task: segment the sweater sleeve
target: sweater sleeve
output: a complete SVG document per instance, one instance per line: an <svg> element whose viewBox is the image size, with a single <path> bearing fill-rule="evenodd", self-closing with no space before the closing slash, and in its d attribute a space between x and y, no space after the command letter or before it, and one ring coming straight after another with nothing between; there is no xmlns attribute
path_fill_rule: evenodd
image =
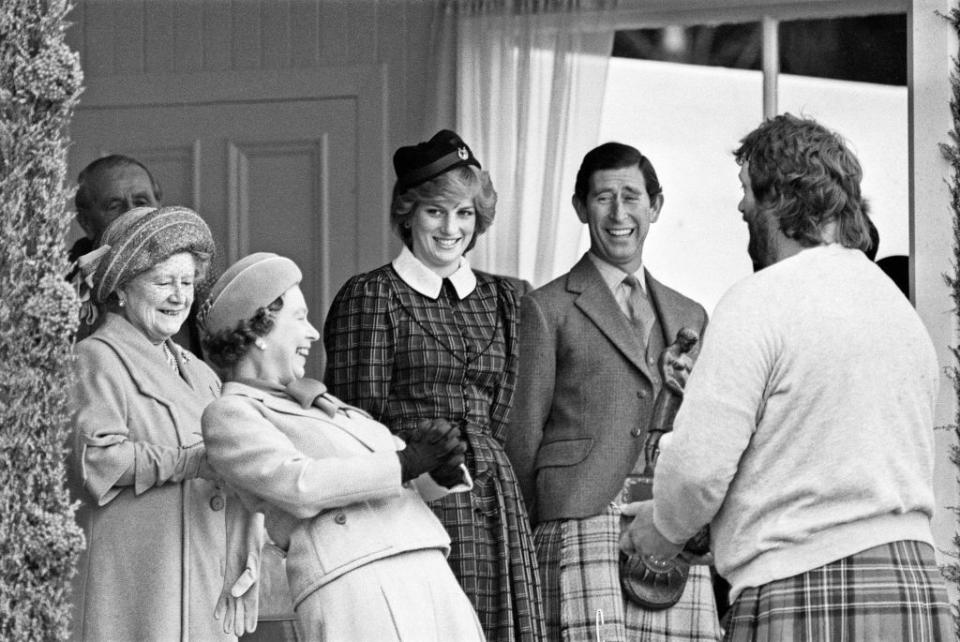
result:
<svg viewBox="0 0 960 642"><path fill-rule="evenodd" d="M683 401L675 420L672 438L661 454L655 471L654 492L654 525L668 540L678 543L686 541L713 518L721 506L760 417L775 352L774 343L766 333L755 302L746 300L739 292L732 291L719 302L704 337L701 352L687 383Z"/></svg>
<svg viewBox="0 0 960 642"><path fill-rule="evenodd" d="M299 519L309 519L324 510L368 500L398 495L402 491L399 459L394 450L382 451L347 457L313 458L304 454L260 412L258 402L227 395L209 406L204 412L202 423L204 439L211 465L230 485L253 494L272 505Z"/></svg>
<svg viewBox="0 0 960 642"><path fill-rule="evenodd" d="M490 409L491 434L503 445L506 427L514 396L518 372L518 363L519 343L517 335L518 325L517 321L518 307L517 295L512 286L506 280L497 280L498 300L498 313L504 326L504 334L506 345L506 360L503 376L498 379Z"/></svg>

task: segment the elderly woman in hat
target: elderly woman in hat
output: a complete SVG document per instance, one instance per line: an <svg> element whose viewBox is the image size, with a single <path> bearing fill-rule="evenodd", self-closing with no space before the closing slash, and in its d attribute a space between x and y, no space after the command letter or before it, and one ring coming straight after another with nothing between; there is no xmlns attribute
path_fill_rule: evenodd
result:
<svg viewBox="0 0 960 642"><path fill-rule="evenodd" d="M475 482L471 494L450 495L432 506L452 537L450 565L476 609L487 636L500 641L543 639L539 581L531 532L516 479L502 446L517 373L517 292L507 280L472 270L465 255L494 220L496 195L489 176L457 133L443 129L427 142L398 149L394 156L396 175L390 222L404 244L393 263L349 279L334 300L323 331L328 360L326 381L334 394L362 408L402 437L422 419L441 418L462 426L468 440L467 464Z"/></svg>
<svg viewBox="0 0 960 642"><path fill-rule="evenodd" d="M236 639L213 616L221 591L225 561L227 504L224 489L207 463L200 427L201 411L219 395L220 381L207 365L170 340L188 316L197 282L202 279L215 246L209 228L197 214L184 207L137 208L116 219L103 234L100 247L81 259L81 268L92 286L92 295L106 315L98 330L77 345L77 379L73 396L73 434L68 463L70 489L81 501L76 517L87 539L73 587L73 640L227 640ZM232 546L249 547L257 555L255 530L253 540L232 540ZM247 551L238 549L234 553L247 561Z"/></svg>
<svg viewBox="0 0 960 642"><path fill-rule="evenodd" d="M287 258L270 253L253 253L233 265L217 280L200 312L208 358L224 370L226 380L222 396L204 411L202 426L210 463L237 492L250 512L263 512L270 538L287 553L287 576L303 635L310 640L479 641L484 637L473 610L445 561L450 538L420 496L437 497L449 492L429 475L431 470L461 467L465 447L455 426L442 421L420 423L417 438L406 445L363 411L347 405L328 393L321 382L304 378L306 356L319 334L309 320L298 267Z"/></svg>

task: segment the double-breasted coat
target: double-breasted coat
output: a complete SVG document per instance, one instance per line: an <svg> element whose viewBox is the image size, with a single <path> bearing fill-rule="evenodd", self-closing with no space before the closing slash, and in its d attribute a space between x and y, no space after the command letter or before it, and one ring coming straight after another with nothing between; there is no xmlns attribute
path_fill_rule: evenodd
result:
<svg viewBox="0 0 960 642"><path fill-rule="evenodd" d="M212 615L222 587L225 556L225 494L217 482L199 478L204 450L200 425L202 410L219 395L220 380L201 360L167 341L176 358L180 375L165 361L161 349L122 317L111 313L94 334L77 344L77 381L72 397L73 429L68 460L69 485L73 496L82 500L76 516L87 541L72 588L73 614L73 640L200 641L236 639L225 634ZM117 485L132 472L133 485Z"/></svg>
<svg viewBox="0 0 960 642"><path fill-rule="evenodd" d="M268 534L287 555L286 569L295 608L307 639L482 640L482 634L469 604L445 562L450 537L423 500L444 496L448 491L424 475L402 486L400 462L396 452L405 446L383 426L358 409L349 407L330 395L322 394L326 411L314 405L302 406L279 387L263 382L228 381L222 397L208 407L203 416L203 431L211 464L238 493L249 511L264 512ZM416 578L426 578L443 596L439 602L418 587L399 591L392 587L400 583L413 588ZM364 572L362 582L352 579Z"/></svg>

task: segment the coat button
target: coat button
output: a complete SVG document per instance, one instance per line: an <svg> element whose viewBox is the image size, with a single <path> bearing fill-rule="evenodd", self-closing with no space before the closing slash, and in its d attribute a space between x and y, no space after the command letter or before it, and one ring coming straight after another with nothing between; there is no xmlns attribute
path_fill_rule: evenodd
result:
<svg viewBox="0 0 960 642"><path fill-rule="evenodd" d="M216 511L220 511L224 509L225 505L225 500L224 496L220 495L214 495L210 500L210 506L212 510Z"/></svg>
<svg viewBox="0 0 960 642"><path fill-rule="evenodd" d="M647 393L646 390L640 390L636 391L638 392L636 393L638 398L642 399L647 397Z"/></svg>
<svg viewBox="0 0 960 642"><path fill-rule="evenodd" d="M342 512L339 512L335 515L334 520L337 524L342 525L346 523L347 519L346 515Z"/></svg>

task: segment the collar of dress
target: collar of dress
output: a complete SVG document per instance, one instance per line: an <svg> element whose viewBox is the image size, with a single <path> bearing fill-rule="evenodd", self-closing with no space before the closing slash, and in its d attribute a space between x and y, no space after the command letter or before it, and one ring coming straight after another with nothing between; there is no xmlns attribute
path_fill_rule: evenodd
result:
<svg viewBox="0 0 960 642"><path fill-rule="evenodd" d="M417 292L432 299L438 299L442 287L443 279L420 261L405 245L392 263L393 268L404 282ZM475 289L477 282L476 277L465 257L460 257L460 264L457 270L448 277L457 293L459 298L463 299Z"/></svg>

